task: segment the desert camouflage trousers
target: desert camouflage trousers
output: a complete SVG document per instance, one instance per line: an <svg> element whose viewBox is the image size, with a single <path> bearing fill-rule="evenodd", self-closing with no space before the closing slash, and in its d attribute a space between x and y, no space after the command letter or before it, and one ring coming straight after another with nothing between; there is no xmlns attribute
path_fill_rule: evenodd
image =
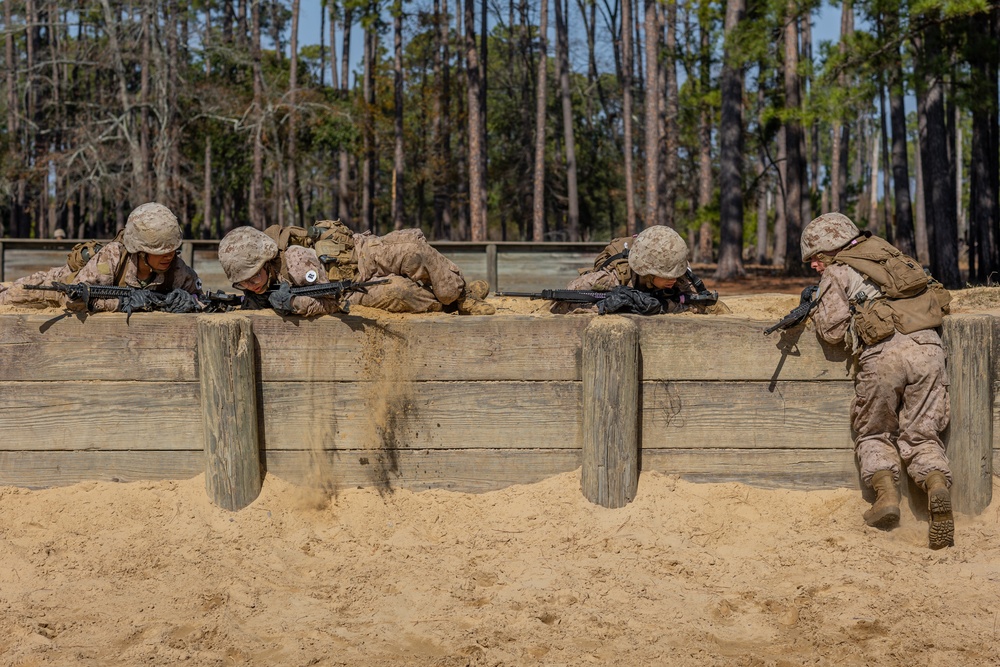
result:
<svg viewBox="0 0 1000 667"><path fill-rule="evenodd" d="M429 245L420 229L396 230L382 237L356 235L355 257L358 263L358 280L365 281L387 277L390 283L370 287L367 294L359 293L350 295L350 303L376 308L392 312L411 312L416 313L441 311L443 305L450 305L461 297L466 285L460 270L455 264Z"/></svg>
<svg viewBox="0 0 1000 667"><path fill-rule="evenodd" d="M922 330L909 335L898 332L884 342L861 353L855 384L856 394L851 407L852 425L855 435L855 448L863 483L870 487L872 475L881 470L890 470L898 483L900 474L900 459L906 464L908 475L922 488L928 473L936 470L943 472L951 485L951 473L941 434L950 420L949 381L946 366L946 354L939 336L932 330Z"/></svg>

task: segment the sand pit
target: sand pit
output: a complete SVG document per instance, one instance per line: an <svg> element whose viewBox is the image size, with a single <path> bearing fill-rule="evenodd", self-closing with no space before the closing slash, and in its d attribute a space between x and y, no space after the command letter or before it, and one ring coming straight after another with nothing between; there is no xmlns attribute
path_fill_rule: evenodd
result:
<svg viewBox="0 0 1000 667"><path fill-rule="evenodd" d="M886 534L866 527L860 517L867 505L857 490L794 491L730 484L698 484L652 471L641 474L636 500L621 510L602 509L582 497L579 469L535 483L479 494L401 490L385 484L363 489L330 486L330 471L318 468L312 485L295 486L270 473L257 500L240 512L228 512L211 505L202 476L180 481L120 484L88 482L44 491L0 486L0 665L364 665L379 666L548 665L793 666L1000 665L1000 482L993 478L993 502L979 517L958 516L955 548L928 550L926 517L919 507L904 506L900 528ZM726 298L734 316L775 322L798 302L795 293ZM374 340L366 366L406 382L385 360L398 353L395 340ZM993 293L976 294L956 292L956 305L973 310L993 309ZM498 313L527 311L546 302L496 300ZM385 402L386 415L406 404Z"/></svg>
<svg viewBox="0 0 1000 667"><path fill-rule="evenodd" d="M1000 559L1000 507L996 502L978 518L959 517L954 548L934 553L926 548L926 524L905 508L900 528L885 534L862 525L863 500L857 492L764 490L738 484L694 484L653 472L640 477L638 498L626 508L611 511L590 504L580 495L578 470L536 484L477 495L442 492L347 490L319 505L316 496L269 476L257 501L238 514L211 506L201 477L185 481L120 485L87 483L56 490L0 489L0 663L7 665L676 665L987 665L1000 663Z"/></svg>

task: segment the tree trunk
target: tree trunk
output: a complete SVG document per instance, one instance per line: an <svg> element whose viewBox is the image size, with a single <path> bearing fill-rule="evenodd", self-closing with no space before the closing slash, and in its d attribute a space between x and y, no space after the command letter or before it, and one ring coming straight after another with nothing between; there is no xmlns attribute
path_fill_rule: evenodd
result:
<svg viewBox="0 0 1000 667"><path fill-rule="evenodd" d="M708 98L711 87L711 74L712 46L708 16L700 16L699 23L700 46L699 55L699 105L700 109L698 131L699 140L698 145L699 170L698 183L698 216L700 223L697 243L693 244L693 262L712 262L713 246L712 229L709 220L709 208L712 202L713 186L712 175L712 121Z"/></svg>
<svg viewBox="0 0 1000 667"><path fill-rule="evenodd" d="M252 2L251 7L251 52L253 72L253 88L255 124L253 130L253 162L249 201L251 224L258 229L263 229L266 225L266 216L264 206L263 151L263 127L264 123L263 84L261 65L261 23L259 2Z"/></svg>
<svg viewBox="0 0 1000 667"><path fill-rule="evenodd" d="M483 84L479 50L476 43L475 20L475 0L465 0L466 67L468 83L467 97L468 101L468 150L470 229L472 241L485 241L487 236L487 222L484 130L485 124L482 90Z"/></svg>
<svg viewBox="0 0 1000 667"><path fill-rule="evenodd" d="M970 239L976 251L970 259L970 278L981 284L995 284L999 281L993 274L998 270L998 254L996 228L1000 210L998 183L1000 176L998 169L997 115L998 111L998 86L997 39L995 19L1000 13L994 8L989 21L972 20L971 31L977 39L969 48L971 66L978 79L982 93L975 95L972 110L972 130L970 172ZM971 272L973 261L976 270L974 277Z"/></svg>
<svg viewBox="0 0 1000 667"><path fill-rule="evenodd" d="M801 260L800 239L802 228L802 197L804 162L801 152L801 124L799 118L801 111L800 94L800 84L798 72L798 21L794 19L798 11L797 0L788 0L785 32L785 54L784 75L785 107L789 116L785 124L786 163L786 237L785 270L794 275L805 273Z"/></svg>
<svg viewBox="0 0 1000 667"><path fill-rule="evenodd" d="M664 205L666 212L666 224L672 227L676 226L676 196L679 165L679 130L678 126L679 100L677 65L678 58L676 33L677 21L677 2L667 2L665 9L665 41L666 53L665 76L666 81L665 92L665 112L664 189Z"/></svg>
<svg viewBox="0 0 1000 667"><path fill-rule="evenodd" d="M944 110L944 91L940 76L940 61L935 62L943 48L939 24L930 24L916 40L917 48L917 86L918 112L925 120L920 133L921 158L924 169L924 182L927 222L928 244L932 274L949 289L957 289L963 285L958 267L956 209L948 159L947 132Z"/></svg>
<svg viewBox="0 0 1000 667"><path fill-rule="evenodd" d="M895 234L894 243L902 252L913 257L917 257L910 191L905 107L904 106L903 73L899 51L897 47L890 56L888 87L892 141L891 153L895 210ZM886 34L895 35L898 28L898 18L894 15L888 15L886 25Z"/></svg>
<svg viewBox="0 0 1000 667"><path fill-rule="evenodd" d="M350 189L350 165L349 152L344 148L338 151L338 203L337 208L339 217L344 224L352 227L352 218ZM344 11L340 85L342 98L347 99L349 92L349 71L351 32L353 20L353 9L348 5Z"/></svg>
<svg viewBox="0 0 1000 667"><path fill-rule="evenodd" d="M557 58L561 91L564 144L566 162L568 211L567 224L568 237L570 241L578 241L580 236L580 219L575 138L570 81L569 46L568 35L568 5L565 15L561 8L563 0L554 0L557 37Z"/></svg>
<svg viewBox="0 0 1000 667"><path fill-rule="evenodd" d="M745 0L727 0L725 19L726 48L723 55L723 63L720 82L721 102L720 131L720 246L717 270L715 276L719 280L727 280L745 275L742 256L743 240L743 201L742 197L743 147L743 123L742 119L743 89L743 72L741 63L737 61L731 50L736 32L745 15Z"/></svg>
<svg viewBox="0 0 1000 667"><path fill-rule="evenodd" d="M645 0L644 28L646 37L645 49L646 57L645 118L645 227L657 225L659 209L658 204L659 195L658 191L660 167L660 138L659 109L661 97L659 89L659 35L656 6L656 0Z"/></svg>
<svg viewBox="0 0 1000 667"><path fill-rule="evenodd" d="M830 205L832 211L840 211L846 209L847 156L849 155L849 124L845 119L842 112L838 112L833 123L833 143L831 153L831 198ZM843 0L842 4L840 38L838 48L842 57L846 55L847 43L854 30L853 7L852 0ZM847 72L842 69L838 75L838 86L845 91L848 85Z"/></svg>
<svg viewBox="0 0 1000 667"><path fill-rule="evenodd" d="M622 0L621 37L623 103L622 113L623 117L625 187L626 207L626 235L632 235L636 233L636 216L634 198L633 148L632 107L632 83L633 69L631 0Z"/></svg>
<svg viewBox="0 0 1000 667"><path fill-rule="evenodd" d="M396 0L393 10L394 42L394 162L392 192L392 212L393 228L398 231L404 227L404 188L403 184L404 168L403 113L403 65L402 42L402 17L403 11L402 0Z"/></svg>
<svg viewBox="0 0 1000 667"><path fill-rule="evenodd" d="M293 224L302 225L303 219L303 213L299 193L297 167L298 150L297 135L297 118L298 114L297 103L298 47L298 31L300 0L291 0L292 24L290 39L290 61L289 80L288 153L287 177L289 208L291 213L290 220Z"/></svg>
<svg viewBox="0 0 1000 667"><path fill-rule="evenodd" d="M548 13L547 0L540 0L539 39L539 58L536 95L535 144L533 210L533 227L532 238L536 243L545 239L545 204L544 193L545 175L546 119L547 84L547 47Z"/></svg>
<svg viewBox="0 0 1000 667"><path fill-rule="evenodd" d="M362 198L361 215L365 229L377 233L374 210L375 174L375 134L373 113L375 101L375 86L376 26L366 26L364 48L363 111L363 137Z"/></svg>

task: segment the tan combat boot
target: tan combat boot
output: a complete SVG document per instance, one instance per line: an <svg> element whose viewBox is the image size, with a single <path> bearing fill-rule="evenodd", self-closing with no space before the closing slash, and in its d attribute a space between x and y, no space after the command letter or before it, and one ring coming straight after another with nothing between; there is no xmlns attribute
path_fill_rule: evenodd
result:
<svg viewBox="0 0 1000 667"><path fill-rule="evenodd" d="M475 299L482 300L486 299L489 292L489 283L484 280L476 280L467 284L465 290L467 295L468 295Z"/></svg>
<svg viewBox="0 0 1000 667"><path fill-rule="evenodd" d="M491 315L495 314L495 307L484 300L489 292L489 284L484 280L477 280L467 284L461 296L456 302L457 309L460 314L467 315Z"/></svg>
<svg viewBox="0 0 1000 667"><path fill-rule="evenodd" d="M899 507L900 495L893 478L893 473L888 470L882 470L875 473L872 478L871 483L876 492L877 496L870 509L865 512L863 516L867 525L883 530L890 530L897 525L900 517L900 511Z"/></svg>
<svg viewBox="0 0 1000 667"><path fill-rule="evenodd" d="M929 545L931 549L937 549L954 546L954 522L950 494L945 475L939 471L933 471L925 478L925 487L928 497L929 525Z"/></svg>

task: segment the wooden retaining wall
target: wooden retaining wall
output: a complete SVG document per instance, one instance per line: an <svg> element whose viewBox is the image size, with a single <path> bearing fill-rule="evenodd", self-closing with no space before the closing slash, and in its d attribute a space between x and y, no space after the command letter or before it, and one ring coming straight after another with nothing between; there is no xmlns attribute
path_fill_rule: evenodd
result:
<svg viewBox="0 0 1000 667"><path fill-rule="evenodd" d="M250 313L255 344L261 459L265 472L299 483L320 483L332 488L373 485L414 489L441 488L477 492L533 481L580 467L583 420L582 339L592 316L412 317L374 321L355 316L290 319ZM125 481L192 477L205 471L205 438L198 349L198 316L136 313L127 327L123 314L101 314L82 318L0 314L0 485L46 487L88 480ZM763 337L764 324L735 317L632 317L640 332L640 470L679 474L693 481L728 481L808 489L859 486L847 414L853 390L848 360L841 351L820 345L812 329ZM952 423L947 436L955 477L958 511L979 512L989 503L1000 412L993 397L1000 381L999 324L990 316L952 316L944 324L952 379Z"/></svg>

